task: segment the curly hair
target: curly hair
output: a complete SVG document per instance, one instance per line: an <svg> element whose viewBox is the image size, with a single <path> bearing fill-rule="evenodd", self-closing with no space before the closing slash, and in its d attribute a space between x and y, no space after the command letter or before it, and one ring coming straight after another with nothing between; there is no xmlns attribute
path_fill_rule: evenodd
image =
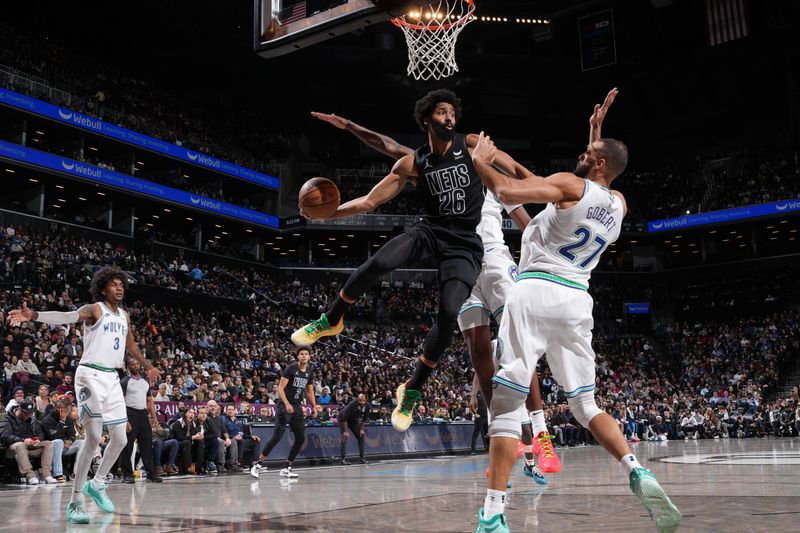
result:
<svg viewBox="0 0 800 533"><path fill-rule="evenodd" d="M103 268L96 272L92 279L89 291L93 301L99 301L104 300L103 291L108 283L115 279L121 280L126 291L128 287L128 276L121 268L114 266L103 267Z"/></svg>
<svg viewBox="0 0 800 533"><path fill-rule="evenodd" d="M414 119L422 130L426 133L427 129L425 121L431 117L437 105L442 102L447 103L453 106L455 112L456 122L460 120L462 111L460 98L454 92L447 89L437 89L430 92L416 102L414 112Z"/></svg>

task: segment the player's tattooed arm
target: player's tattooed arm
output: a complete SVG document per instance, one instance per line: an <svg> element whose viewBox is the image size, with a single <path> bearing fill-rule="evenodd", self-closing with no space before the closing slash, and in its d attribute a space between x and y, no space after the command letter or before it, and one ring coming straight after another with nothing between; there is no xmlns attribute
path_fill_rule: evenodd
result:
<svg viewBox="0 0 800 533"><path fill-rule="evenodd" d="M617 88L613 88L607 95L602 105L598 104L595 105L592 115L590 117L590 135L589 144L600 140L602 136L601 133L602 124L607 113L618 93Z"/></svg>
<svg viewBox="0 0 800 533"><path fill-rule="evenodd" d="M128 324L128 332L126 342L126 348L128 352L135 360L141 364L146 373L151 384L156 384L159 380L162 372L154 366L144 355L135 339L134 332L130 318L127 312L125 312Z"/></svg>
<svg viewBox="0 0 800 533"><path fill-rule="evenodd" d="M28 307L27 302L23 302L22 308L10 311L8 315L8 321L12 326L16 326L28 321L36 321L50 324L61 325L72 324L78 322L84 322L89 325L94 324L101 316L101 309L95 304L86 304L76 311L65 312L55 311L44 311L40 312Z"/></svg>
<svg viewBox="0 0 800 533"><path fill-rule="evenodd" d="M375 150L396 160L408 154L412 154L414 150L397 142L397 141L389 136L368 129L343 117L338 116L334 114L328 114L317 112L311 112L312 116L320 120L328 123L340 129L350 132L362 142Z"/></svg>

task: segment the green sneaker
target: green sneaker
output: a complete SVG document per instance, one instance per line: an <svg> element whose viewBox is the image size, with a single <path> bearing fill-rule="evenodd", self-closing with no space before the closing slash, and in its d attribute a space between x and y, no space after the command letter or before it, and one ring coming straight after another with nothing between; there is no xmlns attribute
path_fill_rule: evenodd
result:
<svg viewBox="0 0 800 533"><path fill-rule="evenodd" d="M115 508L113 502L107 497L106 492L107 487L106 483L102 483L96 488L92 480L88 480L84 485L81 492L86 496L91 497L102 510L107 513L115 513Z"/></svg>
<svg viewBox="0 0 800 533"><path fill-rule="evenodd" d="M86 524L90 523L90 518L84 509L83 503L79 500L72 500L68 503L67 512L67 522L73 524Z"/></svg>
<svg viewBox="0 0 800 533"><path fill-rule="evenodd" d="M484 520L483 515L483 508L480 508L478 514L478 525L474 532L475 533L510 533L506 518L504 514L498 514L487 520Z"/></svg>
<svg viewBox="0 0 800 533"><path fill-rule="evenodd" d="M398 403L392 414L391 419L393 425L396 430L401 432L406 431L413 421L413 408L421 396L421 391L410 389L406 389L406 384L402 383L398 388L396 392L397 401Z"/></svg>
<svg viewBox="0 0 800 533"><path fill-rule="evenodd" d="M343 318L334 326L331 327L324 312L319 319L311 321L309 324L298 329L291 335L291 339L294 344L298 346L308 346L313 344L322 337L339 335L343 330Z"/></svg>
<svg viewBox="0 0 800 533"><path fill-rule="evenodd" d="M671 533L677 530L682 520L682 515L669 498L652 473L641 467L637 467L630 474L630 487L633 492L646 508L659 533Z"/></svg>

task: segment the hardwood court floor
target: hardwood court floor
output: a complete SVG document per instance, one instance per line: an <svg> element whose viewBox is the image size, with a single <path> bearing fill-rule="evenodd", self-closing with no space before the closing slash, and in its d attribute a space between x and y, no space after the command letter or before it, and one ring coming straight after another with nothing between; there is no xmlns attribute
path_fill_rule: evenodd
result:
<svg viewBox="0 0 800 533"><path fill-rule="evenodd" d="M405 461L374 462L366 466L298 468L299 480L289 482L278 478L277 471L267 472L257 481L243 474L170 479L159 485L140 481L134 485L112 484L107 491L118 508L115 515L105 515L92 503L88 504L93 524L65 527L64 510L70 494L68 487L46 486L0 490L0 505L4 512L0 531L30 532L61 531L111 532L124 531L197 532L205 533L287 531L322 532L468 532L475 528L475 514L485 494L485 455ZM654 472L685 516L682 532L733 532L800 531L800 439L750 439L740 440L640 443L633 448L644 464ZM543 488L522 476L519 462L515 468L508 512L512 531L605 532L653 531L644 510L630 492L619 466L597 446L559 449L564 468L560 474L549 476L550 484Z"/></svg>

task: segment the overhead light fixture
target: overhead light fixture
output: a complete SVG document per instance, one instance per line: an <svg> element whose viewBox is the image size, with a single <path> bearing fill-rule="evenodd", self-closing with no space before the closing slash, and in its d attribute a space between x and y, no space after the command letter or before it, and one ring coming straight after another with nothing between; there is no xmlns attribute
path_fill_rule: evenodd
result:
<svg viewBox="0 0 800 533"><path fill-rule="evenodd" d="M224 231L220 232L224 235L228 235L228 232Z"/></svg>
<svg viewBox="0 0 800 533"><path fill-rule="evenodd" d="M97 194L97 195L101 196L105 196L107 195L103 192L98 191Z"/></svg>
<svg viewBox="0 0 800 533"><path fill-rule="evenodd" d="M143 162L137 161L136 163L141 166L145 165L144 164Z"/></svg>
<svg viewBox="0 0 800 533"><path fill-rule="evenodd" d="M221 228L221 225L217 224L215 224L213 225L217 228Z"/></svg>
<svg viewBox="0 0 800 533"><path fill-rule="evenodd" d="M83 201L87 201L87 199L83 197L78 197L78 200Z"/></svg>
<svg viewBox="0 0 800 533"><path fill-rule="evenodd" d="M56 188L60 189L64 189L65 187L61 185L55 185Z"/></svg>
<svg viewBox="0 0 800 533"><path fill-rule="evenodd" d="M298 237L302 235L299 233L293 233L292 235L296 237Z"/></svg>
<svg viewBox="0 0 800 533"><path fill-rule="evenodd" d="M60 198L59 197L58 201L64 203L68 202L67 201L66 199Z"/></svg>
<svg viewBox="0 0 800 533"><path fill-rule="evenodd" d="M150 227L154 227L155 226L151 223L146 223L146 225Z"/></svg>
<svg viewBox="0 0 800 533"><path fill-rule="evenodd" d="M90 150L94 151L98 151L98 148L94 147L89 147Z"/></svg>
<svg viewBox="0 0 800 533"><path fill-rule="evenodd" d="M52 204L52 207L59 208L61 208L61 206L57 204Z"/></svg>
<svg viewBox="0 0 800 533"><path fill-rule="evenodd" d="M44 132L37 130L35 130L35 133L40 135L44 135Z"/></svg>
<svg viewBox="0 0 800 533"><path fill-rule="evenodd" d="M186 217L185 220L189 221L193 221L193 218L189 217Z"/></svg>
<svg viewBox="0 0 800 533"><path fill-rule="evenodd" d="M246 228L246 232L250 233L254 233L252 232L254 231L248 228L247 230Z"/></svg>
<svg viewBox="0 0 800 533"><path fill-rule="evenodd" d="M38 183L38 180L33 178L29 178L28 181L35 183Z"/></svg>
<svg viewBox="0 0 800 533"><path fill-rule="evenodd" d="M15 173L15 170L7 168L4 170L9 173Z"/></svg>
<svg viewBox="0 0 800 533"><path fill-rule="evenodd" d="M163 211L169 213L171 212L171 210L167 208L164 208Z"/></svg>

